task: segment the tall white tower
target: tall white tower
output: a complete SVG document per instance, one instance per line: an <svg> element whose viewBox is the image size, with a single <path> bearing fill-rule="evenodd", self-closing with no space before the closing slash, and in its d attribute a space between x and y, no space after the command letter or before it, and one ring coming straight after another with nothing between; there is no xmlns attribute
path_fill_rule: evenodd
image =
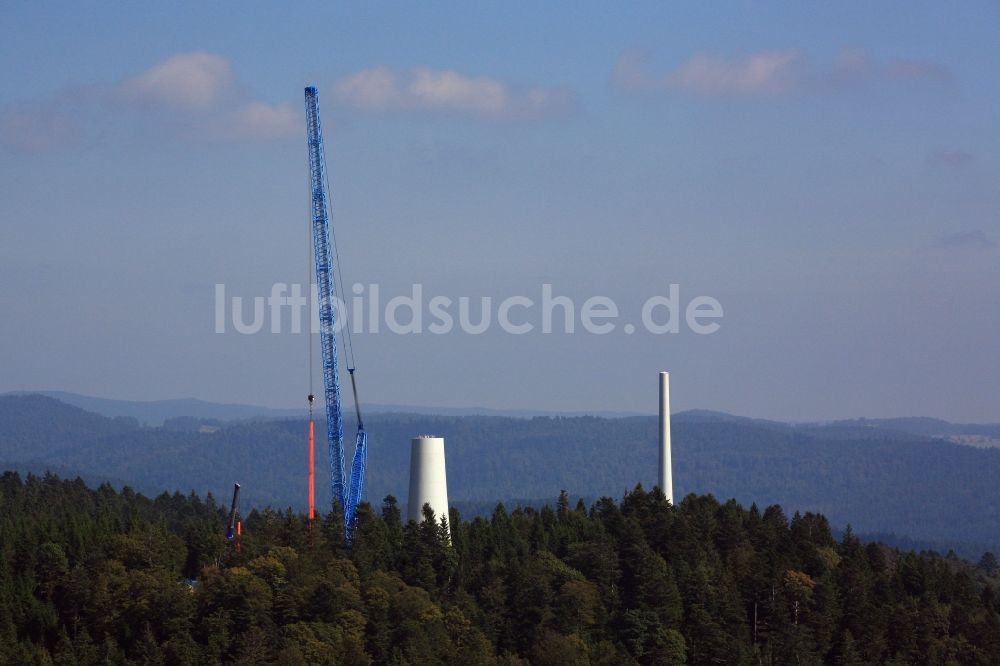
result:
<svg viewBox="0 0 1000 666"><path fill-rule="evenodd" d="M658 484L669 502L674 503L672 479L671 444L669 392L669 372L659 372L659 453Z"/></svg>
<svg viewBox="0 0 1000 666"><path fill-rule="evenodd" d="M438 521L443 517L448 517L448 503L444 438L427 435L412 438L411 449L410 479L407 518L419 522L423 521L422 509L424 504L429 504L433 510Z"/></svg>

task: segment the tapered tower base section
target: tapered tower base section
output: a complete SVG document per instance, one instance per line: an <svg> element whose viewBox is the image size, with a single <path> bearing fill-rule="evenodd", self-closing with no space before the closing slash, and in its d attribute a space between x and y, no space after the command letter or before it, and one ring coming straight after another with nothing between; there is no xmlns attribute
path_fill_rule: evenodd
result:
<svg viewBox="0 0 1000 666"><path fill-rule="evenodd" d="M669 372L659 372L659 465L657 483L669 502L674 503L672 476L671 445L670 414L669 383Z"/></svg>
<svg viewBox="0 0 1000 666"><path fill-rule="evenodd" d="M411 448L410 480L408 502L408 519L419 523L423 521L422 507L428 503L434 512L437 521L448 517L448 503L444 441L442 437L425 436L412 438Z"/></svg>

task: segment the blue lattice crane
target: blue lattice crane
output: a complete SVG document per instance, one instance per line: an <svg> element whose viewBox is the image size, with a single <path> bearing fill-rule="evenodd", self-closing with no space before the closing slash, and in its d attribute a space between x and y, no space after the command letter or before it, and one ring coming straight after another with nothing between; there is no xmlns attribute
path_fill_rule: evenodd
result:
<svg viewBox="0 0 1000 666"><path fill-rule="evenodd" d="M367 434L364 428L357 396L353 350L349 340L344 351L350 376L358 426L355 452L348 486L345 479L344 460L344 429L338 361L338 345L336 333L337 314L335 300L337 282L344 283L339 278L339 259L329 220L329 188L326 170L325 154L319 110L318 92L315 87L306 87L305 99L312 209L312 232L316 282L319 301L319 318L325 404L326 409L332 496L344 510L345 538L350 538L357 507L362 498L367 456ZM350 335L349 327L345 327L346 335Z"/></svg>

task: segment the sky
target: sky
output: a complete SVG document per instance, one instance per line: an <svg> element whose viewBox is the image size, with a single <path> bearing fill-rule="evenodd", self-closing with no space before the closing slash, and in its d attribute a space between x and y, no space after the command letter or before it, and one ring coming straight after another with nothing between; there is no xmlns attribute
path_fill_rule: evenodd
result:
<svg viewBox="0 0 1000 666"><path fill-rule="evenodd" d="M7 3L0 21L0 391L59 389L105 397L144 400L186 397L284 407L302 405L309 390L309 336L290 331L291 304L280 313L279 332L238 333L232 319L232 296L244 299L243 323L253 320L253 299L308 278L310 217L302 87L319 87L335 228L344 287L377 285L383 304L419 285L425 297L492 299L523 297L535 305L507 310L511 320L538 324L529 332L395 334L384 326L352 335L362 398L371 403L503 409L654 412L658 370L670 370L673 405L794 421L920 415L960 421L1000 422L1000 39L1000 3L968 2L958 9L935 3L586 3L170 3L162 4ZM577 316L591 296L613 300L620 314L611 333L540 331L543 285L572 300ZM700 335L680 316L696 297L713 298L721 314L716 332ZM655 334L639 323L644 302L669 295L677 284L677 308L652 310L660 323L673 311L679 331ZM218 284L223 286L224 331L217 332Z"/></svg>

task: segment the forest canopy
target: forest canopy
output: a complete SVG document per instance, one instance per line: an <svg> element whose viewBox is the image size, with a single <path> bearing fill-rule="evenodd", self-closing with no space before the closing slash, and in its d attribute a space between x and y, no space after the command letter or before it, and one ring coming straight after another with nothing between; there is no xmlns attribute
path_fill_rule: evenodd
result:
<svg viewBox="0 0 1000 666"><path fill-rule="evenodd" d="M210 497L162 494L154 499L106 485L91 490L81 481L7 473L0 477L0 662L26 664L271 664L725 664L1000 663L1000 600L997 596L996 558L991 555L975 566L950 555L904 552L859 540L849 528L838 542L824 516L810 513L787 516L777 504L762 510L694 494L671 506L660 492L636 488L618 501L606 498L572 507L565 492L553 507L507 509L500 503L489 518L462 519L454 510L445 522L403 523L396 498L360 507L351 547L344 548L341 512L330 510L310 529L303 514L269 509L249 512L238 548L224 537L227 510Z"/></svg>

